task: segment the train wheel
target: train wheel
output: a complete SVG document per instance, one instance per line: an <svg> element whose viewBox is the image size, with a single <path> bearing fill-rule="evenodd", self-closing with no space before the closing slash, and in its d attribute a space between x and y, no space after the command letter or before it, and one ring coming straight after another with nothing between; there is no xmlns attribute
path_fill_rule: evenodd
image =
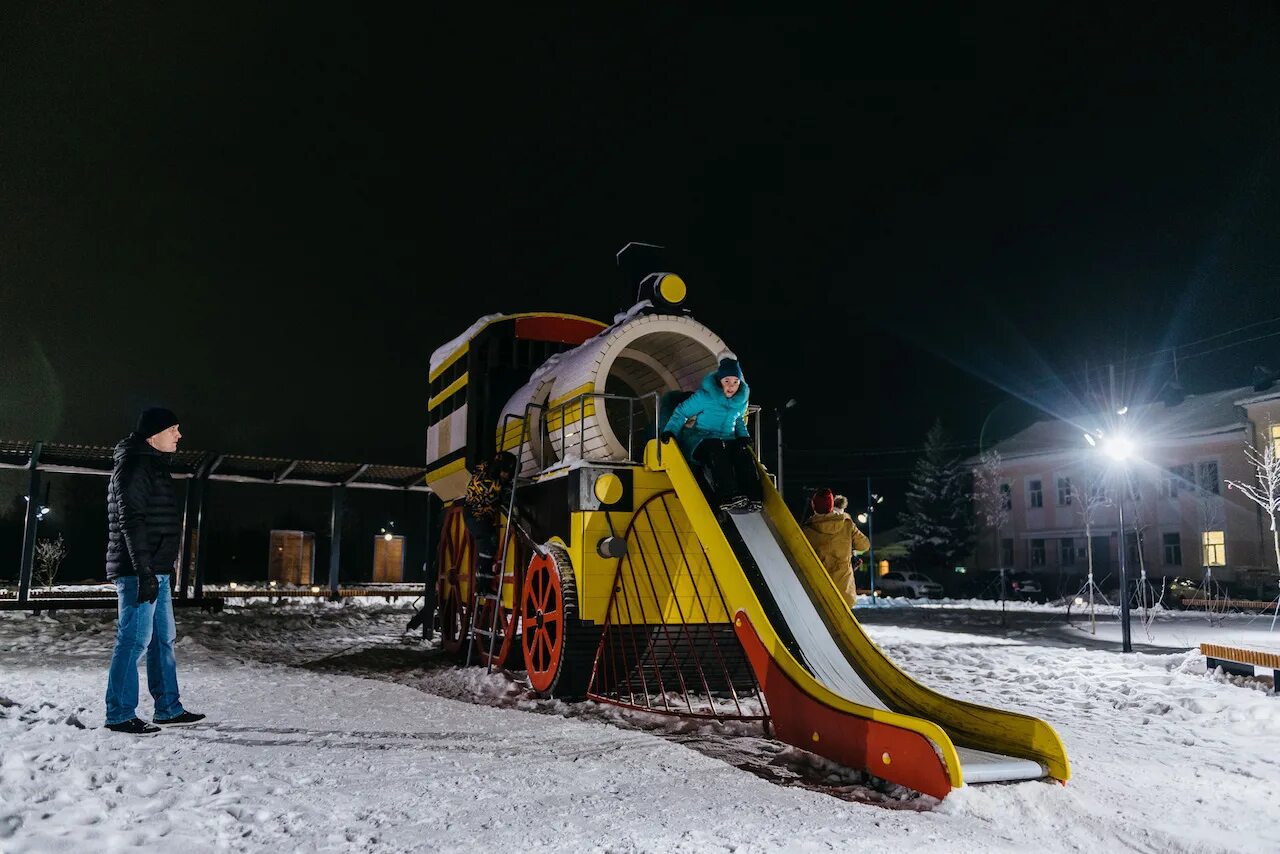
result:
<svg viewBox="0 0 1280 854"><path fill-rule="evenodd" d="M589 686L593 663L600 636L599 629L579 621L576 582L568 553L560 546L553 545L546 548L546 554L534 554L526 571L520 600L521 644L526 670L532 688L541 695L577 700L585 695Z"/></svg>
<svg viewBox="0 0 1280 854"><path fill-rule="evenodd" d="M470 595L474 581L474 550L472 541L463 521L461 505L447 509L442 525L442 534L439 549L438 601L440 605L442 646L448 656L457 659L465 658L471 610Z"/></svg>
<svg viewBox="0 0 1280 854"><path fill-rule="evenodd" d="M475 637L475 659L480 665L498 668L506 666L506 662L518 643L516 636L519 624L517 618L522 576L522 550L519 546L515 531L511 529L502 558L503 574L499 590L499 601L481 600L476 617L476 630L493 631L496 627L497 635L492 656L489 635L478 632ZM499 609L495 627L494 610L495 606Z"/></svg>

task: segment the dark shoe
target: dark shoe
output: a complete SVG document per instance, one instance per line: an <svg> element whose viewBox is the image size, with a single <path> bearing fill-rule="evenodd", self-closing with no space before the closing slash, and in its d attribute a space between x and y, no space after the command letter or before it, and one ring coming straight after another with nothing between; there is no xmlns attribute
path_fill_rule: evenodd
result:
<svg viewBox="0 0 1280 854"><path fill-rule="evenodd" d="M160 728L147 723L136 717L128 721L115 724L108 724L105 728L111 731L134 735L150 735L160 732Z"/></svg>
<svg viewBox="0 0 1280 854"><path fill-rule="evenodd" d="M205 719L206 715L193 713L184 711L184 712L172 718L166 719L154 719L152 723L162 726L180 726L193 724Z"/></svg>

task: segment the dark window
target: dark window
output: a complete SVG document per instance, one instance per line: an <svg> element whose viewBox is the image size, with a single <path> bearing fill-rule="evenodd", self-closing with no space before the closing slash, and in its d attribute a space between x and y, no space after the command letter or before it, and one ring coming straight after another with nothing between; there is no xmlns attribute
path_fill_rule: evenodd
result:
<svg viewBox="0 0 1280 854"><path fill-rule="evenodd" d="M1198 484L1201 490L1215 495L1220 494L1219 474L1218 463L1215 461L1207 461L1198 463Z"/></svg>
<svg viewBox="0 0 1280 854"><path fill-rule="evenodd" d="M1029 505L1032 508L1041 508L1043 505L1042 481L1038 480L1031 480L1028 485Z"/></svg>
<svg viewBox="0 0 1280 854"><path fill-rule="evenodd" d="M1011 485L1006 483L1000 485L1000 492L1003 510L1010 511L1012 508L1012 500Z"/></svg>
<svg viewBox="0 0 1280 854"><path fill-rule="evenodd" d="M1126 542L1127 558L1131 565L1138 565L1140 558L1139 552L1140 548L1140 544L1145 544L1145 538L1135 532L1126 532Z"/></svg>
<svg viewBox="0 0 1280 854"><path fill-rule="evenodd" d="M1164 564L1174 566L1181 566L1182 562L1180 535L1179 533L1164 533L1163 540Z"/></svg>
<svg viewBox="0 0 1280 854"><path fill-rule="evenodd" d="M1030 565L1036 567L1042 567L1046 565L1046 552L1044 539L1032 539L1030 542Z"/></svg>
<svg viewBox="0 0 1280 854"><path fill-rule="evenodd" d="M1059 506L1066 506L1072 503L1071 481L1069 477L1057 477L1057 502Z"/></svg>
<svg viewBox="0 0 1280 854"><path fill-rule="evenodd" d="M1070 538L1064 538L1059 540L1059 557L1061 565L1066 566L1071 566L1075 565L1077 558L1076 548L1074 539Z"/></svg>
<svg viewBox="0 0 1280 854"><path fill-rule="evenodd" d="M1001 565L1005 567L1012 567L1014 560L1014 541L1010 538L1006 538L1001 540Z"/></svg>

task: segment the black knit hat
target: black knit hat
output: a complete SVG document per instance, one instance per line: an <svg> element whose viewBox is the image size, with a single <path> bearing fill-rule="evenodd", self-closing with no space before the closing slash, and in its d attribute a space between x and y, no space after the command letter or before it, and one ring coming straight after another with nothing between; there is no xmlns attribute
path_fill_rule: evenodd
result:
<svg viewBox="0 0 1280 854"><path fill-rule="evenodd" d="M135 432L139 436L144 439L149 438L179 423L179 420L175 413L168 409L160 407L152 407L142 410L139 416Z"/></svg>
<svg viewBox="0 0 1280 854"><path fill-rule="evenodd" d="M518 466L519 460L513 453L504 451L496 454L494 460L496 471L500 473L504 473L514 474Z"/></svg>
<svg viewBox="0 0 1280 854"><path fill-rule="evenodd" d="M740 365L736 359L729 357L725 357L720 360L718 368L715 375L717 382L727 377L734 377L740 380L742 379L742 373Z"/></svg>

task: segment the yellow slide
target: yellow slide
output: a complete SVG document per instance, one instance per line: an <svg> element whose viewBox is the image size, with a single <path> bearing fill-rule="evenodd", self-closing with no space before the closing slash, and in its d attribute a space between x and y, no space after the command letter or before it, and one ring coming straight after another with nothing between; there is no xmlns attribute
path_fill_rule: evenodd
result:
<svg viewBox="0 0 1280 854"><path fill-rule="evenodd" d="M783 741L939 798L963 784L1050 778L1065 782L1071 771L1060 738L1048 724L1036 718L952 699L919 684L890 661L859 626L776 490L764 475L765 505L762 512L717 518L675 443L665 443L660 452L652 440L645 455L648 468L665 471L707 554L735 620L735 629L762 687L776 733Z"/></svg>

